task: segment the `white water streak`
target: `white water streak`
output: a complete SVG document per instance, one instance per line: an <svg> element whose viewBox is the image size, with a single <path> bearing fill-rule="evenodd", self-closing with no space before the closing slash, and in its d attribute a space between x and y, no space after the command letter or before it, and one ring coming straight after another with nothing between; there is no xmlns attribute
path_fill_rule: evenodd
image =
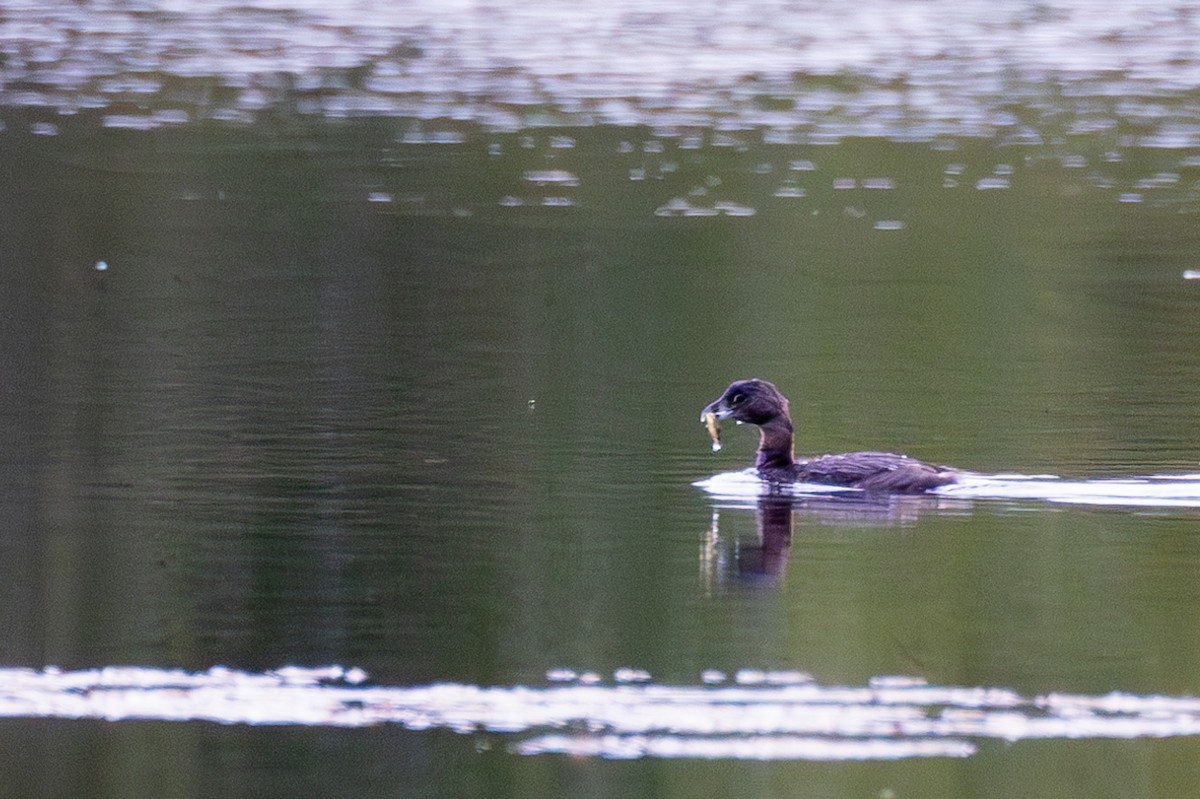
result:
<svg viewBox="0 0 1200 799"><path fill-rule="evenodd" d="M1023 500L1078 504L1141 507L1200 507L1200 474L1159 475L1077 480L1064 479L1053 475L990 475L967 473L958 484L942 487L931 493L939 497L972 500ZM718 474L693 484L719 499L730 500L749 500L780 491L761 480L750 470ZM853 489L807 484L796 484L785 489L784 494L798 497L836 493L862 495Z"/></svg>
<svg viewBox="0 0 1200 799"><path fill-rule="evenodd" d="M570 753L578 756L748 759L867 760L931 756L970 756L982 740L1073 739L1126 739L1200 734L1200 698L1112 693L1098 696L1049 693L1029 698L999 687L933 687L916 678L877 678L865 686L823 686L806 678L775 679L771 673L741 673L731 682L707 672L701 685L654 684L643 672L636 682L623 682L626 669L614 674L615 684L599 684L590 679L538 686L484 686L449 683L410 687L369 685L362 671L333 666L250 673L217 667L201 673L133 667L114 667L83 671L0 669L0 717L85 718L109 720L207 721L227 724L353 727L393 723L414 730L447 729L462 733L485 732L514 736L511 751L519 754Z"/></svg>

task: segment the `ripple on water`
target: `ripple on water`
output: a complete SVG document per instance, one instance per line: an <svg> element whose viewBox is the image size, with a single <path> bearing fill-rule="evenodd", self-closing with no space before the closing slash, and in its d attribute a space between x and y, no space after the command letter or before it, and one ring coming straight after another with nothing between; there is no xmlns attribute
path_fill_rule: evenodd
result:
<svg viewBox="0 0 1200 799"><path fill-rule="evenodd" d="M77 108L96 99L113 107L182 104L199 118L212 119L212 97L232 93L228 106L254 117L278 107L331 119L363 115L455 118L511 130L538 124L721 125L766 128L772 141L787 142L800 129L816 126L833 136L996 135L1013 144L1038 144L1064 132L1105 135L1126 122L1137 126L1139 143L1165 147L1194 146L1200 137L1192 106L1200 59L1188 44L1200 38L1200 19L1166 4L1137 0L1098 17L1088 0L1061 0L1052 14L1030 13L1026 4L998 4L967 14L952 0L815 4L744 0L732 16L723 0L662 0L650 16L636 0L568 6L547 1L495 5L476 13L460 4L417 0L402 7L356 3L178 2L166 14L124 4L53 4L16 0L7 4L0 33L8 90L0 90L0 102ZM1046 75L1057 76L1055 97L1047 100ZM862 22L877 17L892 21L884 26ZM178 81L188 81L182 101Z"/></svg>

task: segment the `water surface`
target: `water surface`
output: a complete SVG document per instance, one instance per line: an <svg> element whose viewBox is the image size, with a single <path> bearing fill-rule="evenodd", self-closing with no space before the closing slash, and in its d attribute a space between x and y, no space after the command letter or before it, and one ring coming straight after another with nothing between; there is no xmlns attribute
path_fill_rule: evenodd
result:
<svg viewBox="0 0 1200 799"><path fill-rule="evenodd" d="M903 675L935 687L1013 691L1018 696L1195 696L1200 556L1194 507L1063 504L1040 496L948 497L875 503L806 497L783 508L790 538L763 541L763 507L709 495L692 483L745 467L755 446L749 431L732 431L721 454L712 455L696 415L733 377L768 377L789 393L804 451L887 448L986 474L1049 475L1075 483L1197 472L1197 320L1195 163L1189 151L1124 145L1116 136L1006 146L984 140L777 142L765 134L599 127L477 134L450 142L406 141L410 124L391 120L249 130L214 125L147 131L104 129L64 116L50 136L32 114L0 136L4 246L0 251L0 363L3 367L0 661L12 668L132 666L205 673L219 664L255 674L288 665L362 668L373 686L544 686L555 668L608 676L620 669L644 670L661 686L701 687L706 670L804 672L819 685L863 689L882 675ZM382 795L415 784L431 795L560 795L581 786L620 795L694 795L703 787L736 795L991 795L995 786L1027 796L1178 794L1193 783L1197 738L972 741L973 755L882 763L522 757L508 738L386 725L360 729L17 717L2 722L15 746L0 767L25 795L158 793L165 784L199 795L285 791Z"/></svg>

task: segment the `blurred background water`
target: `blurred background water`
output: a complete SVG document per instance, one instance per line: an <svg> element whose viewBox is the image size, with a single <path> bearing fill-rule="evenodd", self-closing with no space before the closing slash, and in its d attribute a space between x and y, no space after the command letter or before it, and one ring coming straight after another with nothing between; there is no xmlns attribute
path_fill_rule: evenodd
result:
<svg viewBox="0 0 1200 799"><path fill-rule="evenodd" d="M1197 471L1199 166L1197 18L1187 4L1145 3L1099 13L1089 4L610 4L596 9L540 4L419 4L384 12L353 4L8 4L0 15L0 393L0 661L7 666L273 667L345 663L391 685L544 683L547 669L645 669L659 681L695 685L704 669L798 669L831 684L861 685L877 674L911 674L936 684L1048 691L1196 694L1200 551L1192 508L1068 507L1029 501L926 501L881 509L814 501L790 507L792 542L765 579L755 509L723 505L690 483L750 462L754 436L733 429L721 454L711 454L697 412L735 377L771 378L790 396L803 451L887 448L981 472L1047 473L1084 479ZM0 769L6 795L557 795L1178 796L1195 784L1196 739L985 742L973 758L853 764L519 757L503 737L434 731L6 719Z"/></svg>

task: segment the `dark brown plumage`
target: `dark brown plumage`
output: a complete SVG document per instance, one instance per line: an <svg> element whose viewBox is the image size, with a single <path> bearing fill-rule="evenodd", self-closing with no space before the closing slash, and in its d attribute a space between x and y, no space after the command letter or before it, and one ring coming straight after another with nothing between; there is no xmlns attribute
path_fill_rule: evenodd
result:
<svg viewBox="0 0 1200 799"><path fill-rule="evenodd" d="M701 415L702 422L711 414L719 420L730 419L760 428L760 440L755 467L764 479L782 483L805 482L892 493L920 493L957 481L957 472L947 467L931 465L904 455L871 451L829 455L797 460L793 448L793 427L787 400L771 383L756 378L733 382L719 398L705 407Z"/></svg>

